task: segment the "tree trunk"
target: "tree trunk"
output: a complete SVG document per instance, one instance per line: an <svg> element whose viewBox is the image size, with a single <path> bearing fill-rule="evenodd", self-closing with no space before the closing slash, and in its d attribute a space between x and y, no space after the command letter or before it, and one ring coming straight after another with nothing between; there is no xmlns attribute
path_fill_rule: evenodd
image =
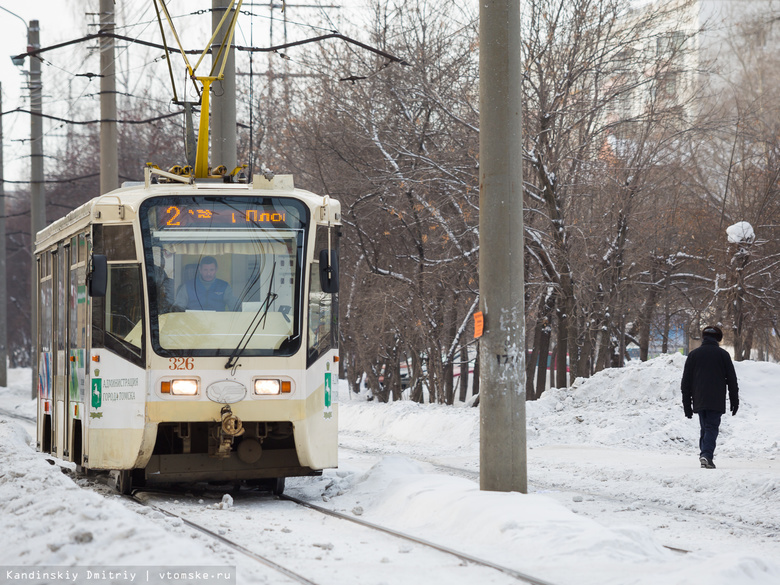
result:
<svg viewBox="0 0 780 585"><path fill-rule="evenodd" d="M747 330L744 336L743 351L742 356L742 360L750 360L751 353L753 342L753 329L752 327Z"/></svg>
<svg viewBox="0 0 780 585"><path fill-rule="evenodd" d="M567 379L567 364L568 342L568 325L566 316L562 316L559 311L558 318L558 341L556 361L556 382L555 387L560 388L564 388L568 386Z"/></svg>
<svg viewBox="0 0 780 585"><path fill-rule="evenodd" d="M549 360L549 352L551 333L549 325L545 325L540 332L539 341L539 351L538 374L536 380L536 386L534 399L539 399L546 389L546 377Z"/></svg>
<svg viewBox="0 0 780 585"><path fill-rule="evenodd" d="M466 402L468 395L468 387L470 379L469 370L468 344L464 339L461 346L460 355L460 381L459 402Z"/></svg>
<svg viewBox="0 0 780 585"><path fill-rule="evenodd" d="M640 353L640 360L644 362L648 360L649 354L649 349L651 326L658 294L655 286L651 285L645 303L641 310L640 319L639 345ZM655 272L651 272L651 282L654 282Z"/></svg>
<svg viewBox="0 0 780 585"><path fill-rule="evenodd" d="M480 374L479 341L476 346L476 352L474 372L474 379L472 391L472 395L477 397L474 402L474 406L478 406L479 401L480 383Z"/></svg>
<svg viewBox="0 0 780 585"><path fill-rule="evenodd" d="M537 369L541 370L542 366L540 358L540 350L543 322L543 317L540 315L534 327L534 338L531 353L526 355L526 400L531 401L535 399L534 380L534 374Z"/></svg>
<svg viewBox="0 0 780 585"><path fill-rule="evenodd" d="M401 374L400 373L400 358L396 350L392 356L392 363L389 368L390 372L390 389L393 401L398 401L402 400Z"/></svg>
<svg viewBox="0 0 780 585"><path fill-rule="evenodd" d="M424 396L423 383L424 375L423 373L421 359L416 352L412 354L412 374L410 384L411 391L410 394L410 398L413 402L424 403Z"/></svg>

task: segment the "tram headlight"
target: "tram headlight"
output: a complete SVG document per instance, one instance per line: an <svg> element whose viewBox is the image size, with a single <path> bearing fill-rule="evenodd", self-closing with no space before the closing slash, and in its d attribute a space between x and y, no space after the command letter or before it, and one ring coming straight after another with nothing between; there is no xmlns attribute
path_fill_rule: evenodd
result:
<svg viewBox="0 0 780 585"><path fill-rule="evenodd" d="M281 392L281 384L280 380L274 379L257 379L254 383L254 393L257 395L279 395Z"/></svg>
<svg viewBox="0 0 780 585"><path fill-rule="evenodd" d="M189 379L174 379L176 380L163 381L161 384L161 389L162 393L168 393L174 395L193 396L199 394L199 385L197 380Z"/></svg>

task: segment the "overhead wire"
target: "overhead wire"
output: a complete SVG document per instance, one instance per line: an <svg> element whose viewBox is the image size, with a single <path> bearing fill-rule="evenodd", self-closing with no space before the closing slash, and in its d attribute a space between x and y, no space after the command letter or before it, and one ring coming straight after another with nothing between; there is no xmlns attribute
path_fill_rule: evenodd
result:
<svg viewBox="0 0 780 585"><path fill-rule="evenodd" d="M395 63L405 66L411 65L406 60L340 33L330 33L323 35L267 47L249 47L237 45L230 45L234 50L244 52L276 52L280 50L331 39L338 39L384 57ZM80 38L20 54L13 58L38 57L41 53L82 42L103 37L109 37L141 45L164 50L164 46L159 44L112 33L94 33ZM201 51L180 48L179 52L186 54L201 54ZM211 52L210 46L202 52L207 53Z"/></svg>
<svg viewBox="0 0 780 585"><path fill-rule="evenodd" d="M119 57L133 45L137 45L164 50L167 56L169 49L165 40L163 45L135 37L99 30L98 32L67 41L29 51L16 56L20 58L28 57L40 59L44 64L55 68L72 77L86 77L89 81L76 99L71 101L68 111L72 111L83 97L98 95L100 94L85 93L93 79L102 75L91 73L75 73L48 60L43 58L41 54L91 40L105 38L111 38L128 43L123 52L114 57L116 63ZM287 23L315 30L330 31L325 34L314 37L267 47L244 46L231 44L231 48L239 52L248 52L251 58L254 53L261 52L276 53L286 58L286 54L279 52L285 49L333 39L343 41L379 55L387 59L387 63L371 76L394 63L409 67L408 61L339 33L335 28L329 29L289 20ZM67 124L83 125L100 123L101 120L92 120L80 121L67 118L41 114L45 118L60 122L48 131L45 136ZM141 120L102 120L126 124L146 124L180 115L185 112L177 112ZM185 57L190 54L200 54L199 64L207 53L211 53L211 45L202 51L184 49L179 42L179 52ZM171 26L172 20L212 12L214 9L205 9L182 15L169 16ZM113 28L131 29L141 25L145 25L142 31L155 22L159 22L159 19ZM273 16L263 16L250 11L238 10L234 17L239 13L265 19L276 20ZM2 115L13 113L32 113L28 110L19 107L2 113ZM351 76L340 80L355 82L370 76ZM170 62L168 58L172 84L175 90ZM152 7L147 5L141 16L147 13ZM150 62L154 63L165 57L159 57ZM164 8L164 1L160 0ZM250 45L254 45L251 38ZM215 63L219 60L214 58ZM141 66L146 67L148 63ZM130 95L126 93L119 95ZM227 15L227 10L223 20Z"/></svg>
<svg viewBox="0 0 780 585"><path fill-rule="evenodd" d="M82 121L68 119L41 113L36 114L44 118L75 125L86 125L104 122L110 122L133 125L144 124L178 116L183 115L183 111L180 111L142 120L124 119L101 119ZM1 116L17 112L23 113L34 114L31 110L20 108L0 113Z"/></svg>

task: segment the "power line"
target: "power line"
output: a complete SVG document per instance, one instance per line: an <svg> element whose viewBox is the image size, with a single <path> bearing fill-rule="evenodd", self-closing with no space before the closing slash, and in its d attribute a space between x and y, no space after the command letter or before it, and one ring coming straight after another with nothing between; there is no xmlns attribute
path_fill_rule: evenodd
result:
<svg viewBox="0 0 780 585"><path fill-rule="evenodd" d="M64 179L53 179L41 181L44 183L68 183L91 178L99 177L100 173L92 173L92 174L75 177ZM0 178L0 182L12 184L28 184L32 182L28 180L25 181L10 180Z"/></svg>
<svg viewBox="0 0 780 585"><path fill-rule="evenodd" d="M100 172L79 176L62 179L46 179L40 182L48 184L70 183L78 181L98 177L100 177ZM11 184L29 184L33 181L26 180L22 181L16 180L11 180L0 178L0 182ZM131 181L136 180L135 178L127 177L120 174L119 178L126 181Z"/></svg>
<svg viewBox="0 0 780 585"><path fill-rule="evenodd" d="M248 47L236 45L230 45L234 50L245 52L276 52L280 50L331 39L338 39L379 55L391 61L406 66L411 65L403 59L339 33L333 33L269 47ZM98 32L76 39L26 52L13 57L15 59L22 59L26 57L40 57L41 53L100 38L111 38L158 49L165 50L164 46L159 44L113 33ZM188 54L200 54L204 51L197 50L183 50L171 47L170 51ZM211 53L210 46L205 51Z"/></svg>
<svg viewBox="0 0 780 585"><path fill-rule="evenodd" d="M152 118L141 120L102 119L83 121L70 120L50 115L39 113L34 114L29 110L19 108L0 113L1 116L17 112L38 115L44 118L75 125L84 125L95 124L103 122L111 122L136 125L149 123L181 115L184 113L183 111L162 115Z"/></svg>

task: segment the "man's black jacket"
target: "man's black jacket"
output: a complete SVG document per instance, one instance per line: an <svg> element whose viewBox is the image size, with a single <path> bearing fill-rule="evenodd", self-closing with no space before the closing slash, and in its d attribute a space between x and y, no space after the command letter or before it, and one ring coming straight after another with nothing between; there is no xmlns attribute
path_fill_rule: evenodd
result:
<svg viewBox="0 0 780 585"><path fill-rule="evenodd" d="M728 385L729 400L732 405L738 403L738 385L735 370L730 356L727 351L719 347L718 343L713 337L705 336L700 347L691 351L685 363L681 386L682 391L683 405L692 405L693 411L697 413L704 410L710 410L722 413L726 413L726 389Z"/></svg>

